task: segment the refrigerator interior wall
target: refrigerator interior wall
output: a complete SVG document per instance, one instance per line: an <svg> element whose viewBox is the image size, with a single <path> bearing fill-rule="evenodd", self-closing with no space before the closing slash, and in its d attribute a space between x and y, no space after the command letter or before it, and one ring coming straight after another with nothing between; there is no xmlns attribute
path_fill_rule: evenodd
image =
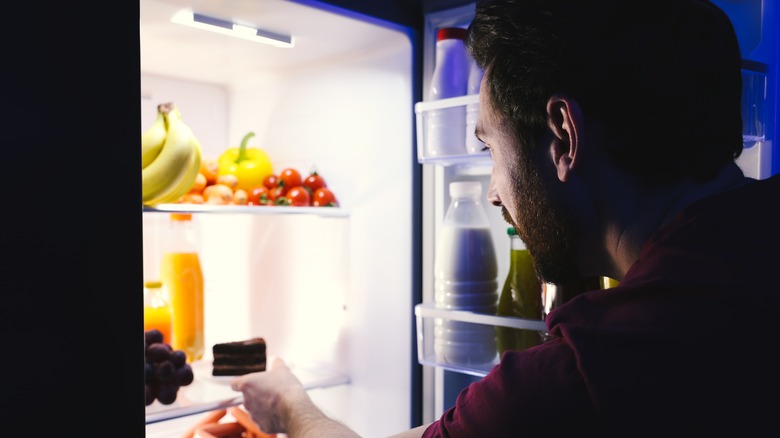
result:
<svg viewBox="0 0 780 438"><path fill-rule="evenodd" d="M157 104L173 101L201 142L204 156L216 157L229 147L236 147L249 130L256 134L248 144L266 150L277 173L290 166L305 174L315 166L348 214L343 217L322 217L314 215L195 214L205 283L205 359L210 360L212 344L261 336L267 340L269 356L280 356L292 363L338 370L349 376L350 385L311 391L312 397L328 412L365 436L385 436L408 428L411 381L412 255L411 179L413 156L411 42L403 32L285 1L182 2L141 0L142 81L142 130L153 122ZM169 23L169 17L184 6L217 17L248 22L271 31L293 35L296 47L288 49L275 48ZM157 275L167 213L144 213L144 276Z"/></svg>

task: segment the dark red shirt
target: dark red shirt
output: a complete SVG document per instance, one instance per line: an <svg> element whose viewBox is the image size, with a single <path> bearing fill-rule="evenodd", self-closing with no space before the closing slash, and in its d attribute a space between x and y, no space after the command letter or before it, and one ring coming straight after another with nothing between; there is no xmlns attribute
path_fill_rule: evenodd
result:
<svg viewBox="0 0 780 438"><path fill-rule="evenodd" d="M688 207L644 244L639 260L633 265L617 288L583 293L552 311L546 324L555 339L523 352L508 352L487 376L463 390L452 407L426 430L423 437L556 436L565 432L569 436L757 436L780 426L780 274L780 175L698 201Z"/></svg>

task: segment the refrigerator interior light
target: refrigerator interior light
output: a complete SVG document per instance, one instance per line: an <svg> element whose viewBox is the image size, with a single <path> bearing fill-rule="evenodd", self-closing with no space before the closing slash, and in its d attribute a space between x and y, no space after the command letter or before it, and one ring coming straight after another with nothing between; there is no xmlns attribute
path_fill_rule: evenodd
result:
<svg viewBox="0 0 780 438"><path fill-rule="evenodd" d="M289 48L294 47L293 36L279 34L245 25L234 23L230 21L197 13L189 9L184 9L179 11L171 17L171 22L217 33L283 48Z"/></svg>

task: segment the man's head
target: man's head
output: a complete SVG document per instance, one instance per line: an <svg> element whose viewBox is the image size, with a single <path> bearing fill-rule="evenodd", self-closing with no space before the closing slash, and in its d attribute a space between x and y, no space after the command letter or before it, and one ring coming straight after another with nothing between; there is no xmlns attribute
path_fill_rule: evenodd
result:
<svg viewBox="0 0 780 438"><path fill-rule="evenodd" d="M578 275L572 264L583 227L581 213L572 192L561 187L570 176L582 171L594 157L609 162L636 185L653 188L685 181L705 181L715 177L726 164L732 163L742 150L740 105L741 93L741 62L737 38L726 14L706 0L663 0L636 2L613 0L489 0L478 2L475 18L469 28L466 44L477 64L485 70L482 89L481 129L490 128L501 132L500 151L491 146L495 166L491 183L505 211L536 258L543 277L550 282ZM565 155L567 146L575 147L577 142L589 145L591 159L580 158L580 165L561 172L560 163L551 163L550 144L555 143Z"/></svg>

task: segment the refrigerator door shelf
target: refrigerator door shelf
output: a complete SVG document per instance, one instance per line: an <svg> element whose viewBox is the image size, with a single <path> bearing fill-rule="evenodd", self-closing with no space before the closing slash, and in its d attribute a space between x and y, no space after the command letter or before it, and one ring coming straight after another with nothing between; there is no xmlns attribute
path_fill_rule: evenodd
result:
<svg viewBox="0 0 780 438"><path fill-rule="evenodd" d="M309 207L287 206L267 206L245 205L214 205L198 204L173 203L169 204L161 204L154 207L144 206L143 212L178 213L215 213L264 215L269 214L304 214L326 217L348 217L350 214L349 210L341 207Z"/></svg>
<svg viewBox="0 0 780 438"><path fill-rule="evenodd" d="M194 381L189 385L181 387L178 392L176 401L169 405L163 405L157 400L146 408L146 425L220 409L226 409L243 403L242 393L232 390L230 383L235 377L216 377L211 375L212 365L210 360L201 360L191 364L195 377ZM306 389L326 388L351 382L349 377L340 373L323 368L303 367L287 364ZM268 357L268 363L272 362L273 358Z"/></svg>
<svg viewBox="0 0 780 438"><path fill-rule="evenodd" d="M483 164L492 168L492 161L488 152L466 153L465 147L462 154L437 155L433 156L429 154L428 140L429 140L428 130L429 116L435 111L454 109L461 109L465 113L467 106L478 104L479 100L479 94L469 95L415 103L418 161L422 164L437 164L446 166L462 164L476 165ZM467 132L466 123L462 127L463 139L472 134Z"/></svg>
<svg viewBox="0 0 780 438"><path fill-rule="evenodd" d="M436 350L435 334L437 322L446 321L464 323L465 326L472 325L476 330L485 326L511 328L537 331L541 333L547 332L544 321L477 313L466 311L451 310L438 308L434 304L424 303L415 306L416 325L418 346L418 360L420 364L481 377L486 375L499 361L497 353L492 361L484 363L452 362L444 359Z"/></svg>

